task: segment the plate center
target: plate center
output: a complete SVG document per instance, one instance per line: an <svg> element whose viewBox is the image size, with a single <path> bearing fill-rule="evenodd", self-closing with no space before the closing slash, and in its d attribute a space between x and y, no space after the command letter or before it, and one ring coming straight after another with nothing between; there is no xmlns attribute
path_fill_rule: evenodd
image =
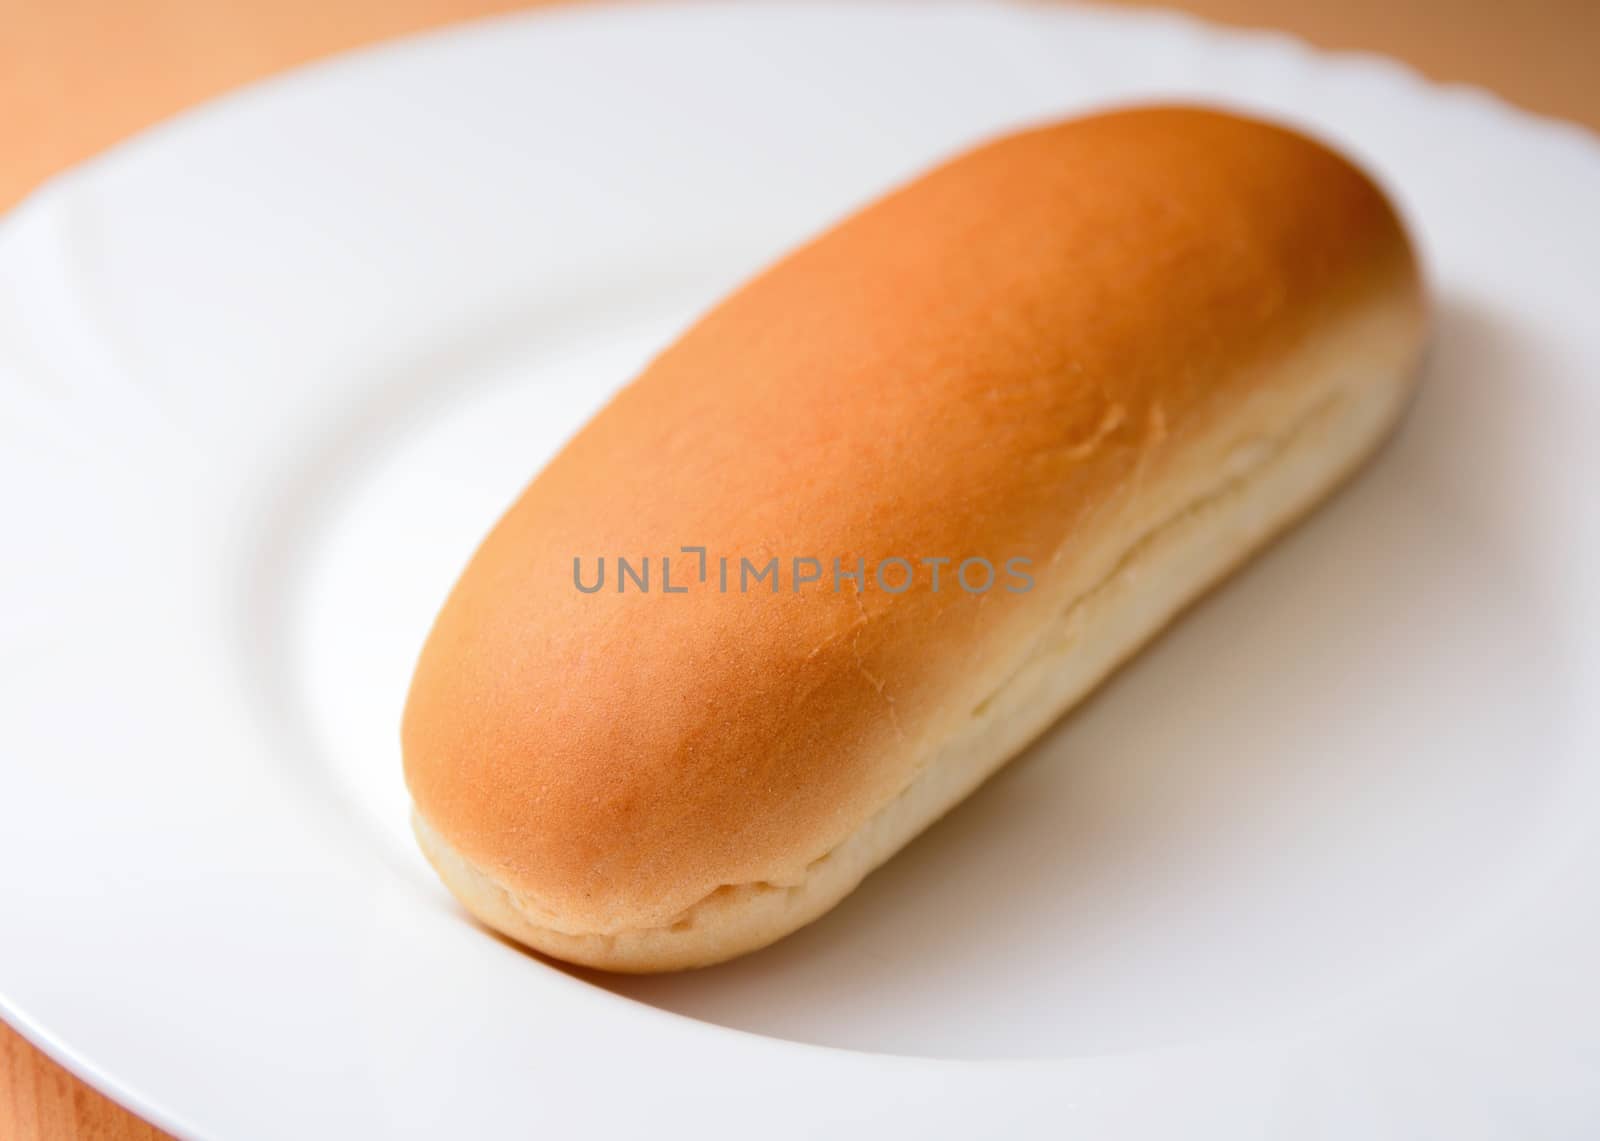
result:
<svg viewBox="0 0 1600 1141"><path fill-rule="evenodd" d="M1547 673L1560 648L1537 589L1502 552L1504 522L1443 476L1458 454L1480 454L1492 418L1436 414L1438 383L1428 386L1399 440L1350 489L1193 611L1035 747L871 878L831 915L770 949L724 966L677 976L626 978L579 972L597 985L691 1017L772 1036L834 1046L939 1057L990 1058L1099 1053L1286 1028L1371 993L1474 914L1515 871L1556 785L1566 709ZM410 840L396 731L411 668L433 614L473 547L536 469L710 294L694 283L630 302L611 298L481 332L382 385L325 457L315 515L307 503L285 605L288 684L329 778L364 829L421 892L442 892Z"/></svg>

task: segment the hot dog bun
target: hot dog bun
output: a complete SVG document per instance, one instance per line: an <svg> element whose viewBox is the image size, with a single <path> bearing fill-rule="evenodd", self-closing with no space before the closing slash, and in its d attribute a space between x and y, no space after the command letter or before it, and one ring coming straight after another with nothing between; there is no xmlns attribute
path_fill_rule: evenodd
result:
<svg viewBox="0 0 1600 1141"><path fill-rule="evenodd" d="M405 767L421 846L449 887L483 923L554 957L617 971L653 971L706 965L761 947L825 913L869 873L1013 756L1194 599L1348 476L1385 436L1405 406L1427 323L1418 266L1396 213L1372 182L1333 152L1289 130L1209 110L1155 107L1104 114L1023 132L975 149L894 192L788 256L726 299L670 346L547 466L485 540L442 609L420 658L402 724ZM599 556L654 563L652 589L576 589L574 559L591 585ZM717 558L781 561L781 589L717 590ZM952 577L961 560L982 558L999 572L990 590L972 593ZM794 590L789 563L814 556L829 573ZM863 590L833 578L833 560L869 568ZM899 557L913 563L912 585L892 562L885 587L871 569ZM713 564L704 582L684 546L705 547ZM922 558L950 558L938 591ZM678 594L661 591L661 555L671 560ZM1032 589L1003 568L1019 558Z"/></svg>

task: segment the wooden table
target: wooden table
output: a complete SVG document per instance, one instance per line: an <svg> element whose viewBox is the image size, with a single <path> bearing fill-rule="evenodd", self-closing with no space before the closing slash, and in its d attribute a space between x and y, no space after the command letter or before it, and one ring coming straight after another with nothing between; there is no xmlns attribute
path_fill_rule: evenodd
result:
<svg viewBox="0 0 1600 1141"><path fill-rule="evenodd" d="M16 203L51 175L164 117L225 90L319 56L469 17L526 7L528 0L237 0L225 4L196 0L0 0L0 211ZM1502 4L1428 0L1179 0L1171 5L1219 22L1284 29L1326 48L1376 51L1403 59L1437 80L1480 84L1529 109L1578 121L1600 132L1600 72L1593 55L1600 44L1600 4L1593 0L1533 0ZM164 1135L86 1087L0 1023L0 1137L12 1141L148 1141Z"/></svg>

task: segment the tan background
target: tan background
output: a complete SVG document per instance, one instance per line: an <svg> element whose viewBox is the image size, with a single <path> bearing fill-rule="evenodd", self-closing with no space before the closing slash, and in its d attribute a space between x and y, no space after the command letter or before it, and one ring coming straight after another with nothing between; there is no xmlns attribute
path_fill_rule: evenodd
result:
<svg viewBox="0 0 1600 1141"><path fill-rule="evenodd" d="M331 52L469 17L530 6L524 0L47 0L0 0L0 211L12 206L54 173L160 119L217 93ZM1271 0L1176 0L1171 5L1220 22L1287 30L1324 47L1381 52L1404 60L1435 79L1482 85L1529 109L1577 121L1600 132L1600 0ZM0 1138L28 1141L155 1139L163 1135L82 1085L0 1023Z"/></svg>

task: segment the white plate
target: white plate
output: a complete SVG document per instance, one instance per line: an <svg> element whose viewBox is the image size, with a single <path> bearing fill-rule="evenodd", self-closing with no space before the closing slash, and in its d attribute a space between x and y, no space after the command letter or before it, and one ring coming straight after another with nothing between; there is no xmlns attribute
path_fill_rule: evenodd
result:
<svg viewBox="0 0 1600 1141"><path fill-rule="evenodd" d="M243 92L158 129L50 186L0 228L0 481L5 507L0 619L0 1013L92 1081L173 1129L204 1136L776 1136L1593 1137L1600 1128L1600 746L1595 699L1600 690L1599 146L1581 132L1514 113L1478 93L1436 90L1380 60L1318 57L1284 38L1222 34L1176 18L1071 8L807 7L582 9L495 22L369 51ZM707 301L800 237L951 149L1017 124L1146 96L1191 96L1267 112L1336 139L1382 174L1416 223L1438 292L1438 340L1423 394L1398 440L1353 489L1190 616L1103 693L818 925L750 960L694 975L622 982L565 973L475 929L426 870L407 834L395 726L413 658L435 607L476 539L564 436Z"/></svg>

